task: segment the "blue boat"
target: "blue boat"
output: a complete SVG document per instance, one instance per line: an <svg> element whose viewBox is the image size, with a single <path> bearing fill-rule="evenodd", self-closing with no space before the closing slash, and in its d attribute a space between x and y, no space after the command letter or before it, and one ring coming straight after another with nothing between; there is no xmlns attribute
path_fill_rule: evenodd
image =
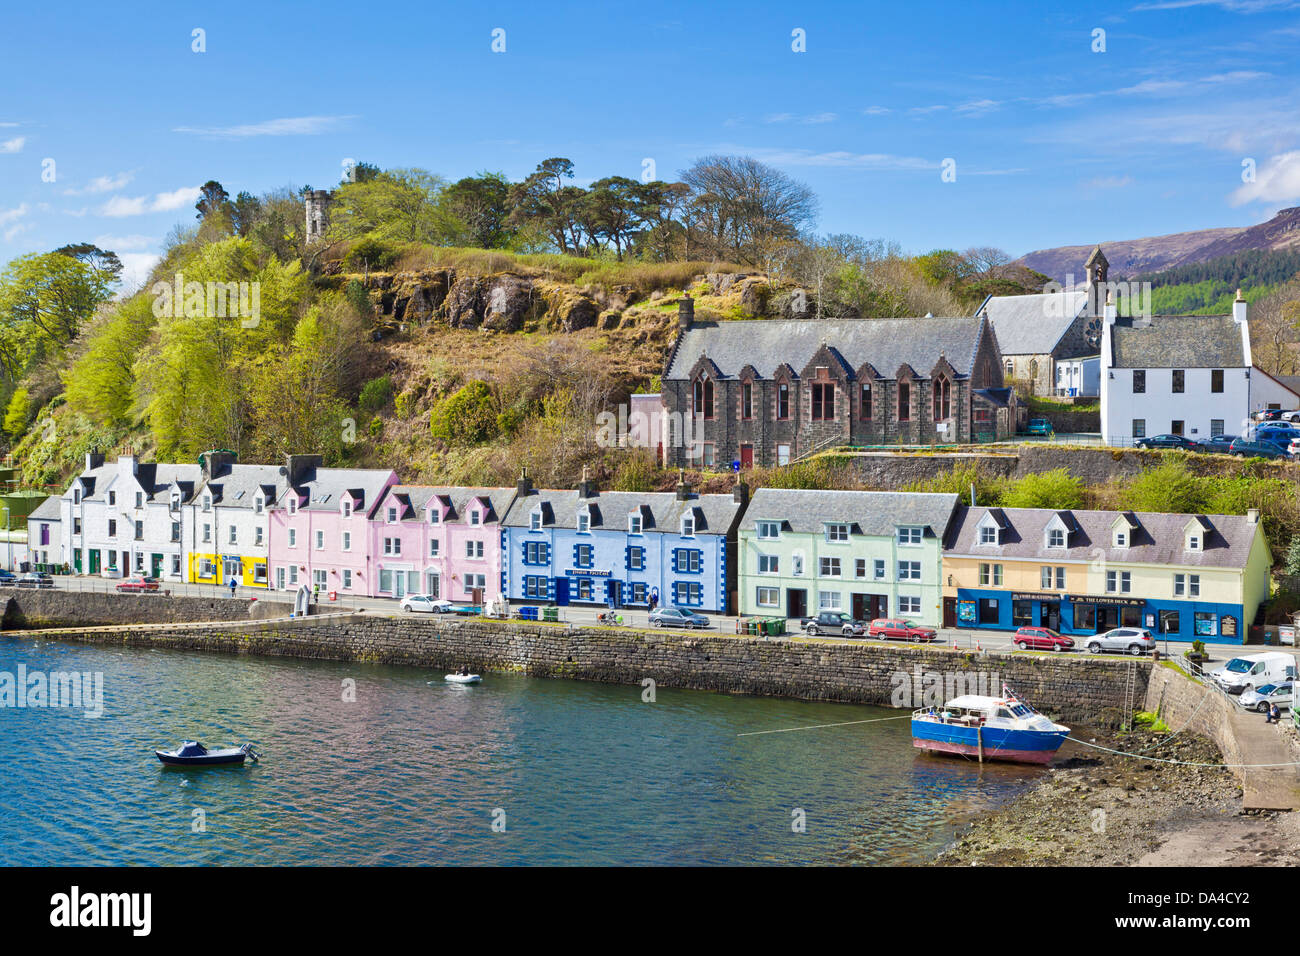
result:
<svg viewBox="0 0 1300 956"><path fill-rule="evenodd" d="M1070 728L1053 722L1013 694L1004 685L1002 697L964 695L952 699L941 708L932 707L913 712L911 723L914 747L934 753L957 755L975 759L1037 764L1047 764L1070 733Z"/></svg>
<svg viewBox="0 0 1300 956"><path fill-rule="evenodd" d="M238 747L210 751L199 742L188 741L174 751L155 751L157 757L166 766L193 766L242 765L246 758L256 763L260 755L247 742Z"/></svg>

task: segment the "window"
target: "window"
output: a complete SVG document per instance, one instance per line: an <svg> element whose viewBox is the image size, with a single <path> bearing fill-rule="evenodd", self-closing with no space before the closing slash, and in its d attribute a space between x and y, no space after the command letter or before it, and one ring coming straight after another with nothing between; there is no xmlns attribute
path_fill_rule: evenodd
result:
<svg viewBox="0 0 1300 956"><path fill-rule="evenodd" d="M819 572L821 576L839 577L841 573L841 558L820 557Z"/></svg>
<svg viewBox="0 0 1300 956"><path fill-rule="evenodd" d="M144 503L143 496L143 492L136 492L135 497L135 508L138 509L142 508Z"/></svg>
<svg viewBox="0 0 1300 956"><path fill-rule="evenodd" d="M288 547L296 547L296 529L291 528L287 530Z"/></svg>
<svg viewBox="0 0 1300 956"><path fill-rule="evenodd" d="M260 547L264 546L264 531L263 527L259 526L255 528L255 546Z"/></svg>
<svg viewBox="0 0 1300 956"><path fill-rule="evenodd" d="M629 516L629 534L638 535L642 534L642 522L640 514L637 514Z"/></svg>
<svg viewBox="0 0 1300 956"><path fill-rule="evenodd" d="M909 596L899 595L898 600L898 609L900 614L919 614L921 610L920 596Z"/></svg>
<svg viewBox="0 0 1300 956"><path fill-rule="evenodd" d="M549 595L548 580L546 577L536 576L525 576L524 581L524 594L526 598L537 599L547 599Z"/></svg>
<svg viewBox="0 0 1300 956"><path fill-rule="evenodd" d="M630 596L627 603L640 604L644 605L648 603L648 597L647 584L643 582L631 582L630 587Z"/></svg>
<svg viewBox="0 0 1300 956"><path fill-rule="evenodd" d="M711 380L705 378L694 383L693 390L693 413L706 419L714 419L714 386Z"/></svg>
<svg viewBox="0 0 1300 956"><path fill-rule="evenodd" d="M466 558L481 559L484 557L484 542L481 540L466 540Z"/></svg>
<svg viewBox="0 0 1300 956"><path fill-rule="evenodd" d="M1126 531L1122 530L1116 530L1114 537L1114 546L1117 548L1128 548L1128 536Z"/></svg>
<svg viewBox="0 0 1300 956"><path fill-rule="evenodd" d="M1200 592L1199 585L1199 575L1193 574L1188 576L1188 597L1199 597Z"/></svg>
<svg viewBox="0 0 1300 956"><path fill-rule="evenodd" d="M288 513L291 515L296 514L298 509L298 503L297 496L291 494L287 500Z"/></svg>
<svg viewBox="0 0 1300 956"><path fill-rule="evenodd" d="M1211 393L1222 393L1224 390L1224 370L1220 369L1213 369L1211 372Z"/></svg>
<svg viewBox="0 0 1300 956"><path fill-rule="evenodd" d="M211 524L206 523L203 525L202 538L202 542L208 543L212 541L211 530ZM112 532L110 528L110 535Z"/></svg>
<svg viewBox="0 0 1300 956"><path fill-rule="evenodd" d="M317 530L315 533L315 546L316 550L323 550L325 546L325 538L323 530ZM392 540L397 541L398 545L399 551L394 553L400 553L400 542L397 538Z"/></svg>
<svg viewBox="0 0 1300 956"><path fill-rule="evenodd" d="M918 526L905 526L897 528L897 543L901 546L915 546L922 544L923 532L923 528Z"/></svg>
<svg viewBox="0 0 1300 956"><path fill-rule="evenodd" d="M1185 424L1184 420L1171 420L1171 433L1175 435L1182 436L1185 430Z"/></svg>
<svg viewBox="0 0 1300 956"><path fill-rule="evenodd" d="M703 596L702 585L698 582L674 582L674 595L675 603L679 606L700 606L703 602Z"/></svg>
<svg viewBox="0 0 1300 956"><path fill-rule="evenodd" d="M577 531L580 533L588 533L590 530L590 514L586 511L580 511L577 515Z"/></svg>
<svg viewBox="0 0 1300 956"><path fill-rule="evenodd" d="M1200 551L1200 536L1197 534L1190 534L1187 539L1187 550L1196 551Z"/></svg>
<svg viewBox="0 0 1300 956"><path fill-rule="evenodd" d="M997 545L997 528L990 526L984 526L979 529L979 544L984 545Z"/></svg>
<svg viewBox="0 0 1300 956"><path fill-rule="evenodd" d="M993 564L981 563L979 566L980 586L1001 586L1003 578L1003 566L1000 564Z"/></svg>
<svg viewBox="0 0 1300 956"><path fill-rule="evenodd" d="M1134 394L1145 393L1146 378L1145 377L1145 370L1133 370L1132 390Z"/></svg>
<svg viewBox="0 0 1300 956"><path fill-rule="evenodd" d="M939 378L932 383L933 402L933 416L935 421L941 421L950 418L950 382L945 378Z"/></svg>
<svg viewBox="0 0 1300 956"><path fill-rule="evenodd" d="M383 540L383 553L386 555L401 555L401 539L396 537L385 537Z"/></svg>
<svg viewBox="0 0 1300 956"><path fill-rule="evenodd" d="M676 549L674 553L673 570L679 573L690 573L697 574L702 572L703 551L691 549Z"/></svg>
<svg viewBox="0 0 1300 956"><path fill-rule="evenodd" d="M789 385L786 383L780 383L777 388L776 409L776 418L779 420L787 420L790 418Z"/></svg>
<svg viewBox="0 0 1300 956"><path fill-rule="evenodd" d="M398 507L388 507L386 513L387 523L395 523L398 519Z"/></svg>
<svg viewBox="0 0 1300 956"><path fill-rule="evenodd" d="M74 488L73 493L73 504L78 506L81 502L81 488Z"/></svg>
<svg viewBox="0 0 1300 956"><path fill-rule="evenodd" d="M181 558L179 554L171 556L171 574L178 575L181 573Z"/></svg>
<svg viewBox="0 0 1300 956"><path fill-rule="evenodd" d="M753 383L747 381L742 384L741 391L741 418L747 420L753 418Z"/></svg>
<svg viewBox="0 0 1300 956"><path fill-rule="evenodd" d="M1210 427L1211 437L1223 436L1224 432L1224 420L1220 419L1212 419Z"/></svg>
<svg viewBox="0 0 1300 956"><path fill-rule="evenodd" d="M345 530L342 534L342 549L345 551L351 551L351 532Z"/></svg>
<svg viewBox="0 0 1300 956"><path fill-rule="evenodd" d="M352 516L352 500L345 498L342 503L342 516L346 518Z"/></svg>
<svg viewBox="0 0 1300 956"><path fill-rule="evenodd" d="M812 421L830 421L835 419L834 407L835 403L835 385L831 383L820 383L811 385L812 405Z"/></svg>
<svg viewBox="0 0 1300 956"><path fill-rule="evenodd" d="M842 606L841 599L841 593L837 591L818 591L819 603L819 609L824 611L829 610L840 610Z"/></svg>
<svg viewBox="0 0 1300 956"><path fill-rule="evenodd" d="M884 580L886 576L886 563L884 559L875 559L873 566L873 576L876 581Z"/></svg>
<svg viewBox="0 0 1300 956"><path fill-rule="evenodd" d="M849 538L849 525L841 523L833 523L825 525L825 537L827 542L847 542Z"/></svg>
<svg viewBox="0 0 1300 956"><path fill-rule="evenodd" d="M863 421L870 421L872 417L872 393L870 384L863 384L860 388L860 419Z"/></svg>
<svg viewBox="0 0 1300 956"><path fill-rule="evenodd" d="M1134 419L1132 422L1132 434L1134 439L1146 437L1145 420L1143 419Z"/></svg>
<svg viewBox="0 0 1300 956"><path fill-rule="evenodd" d="M116 502L116 495L115 491L109 491L107 496L108 498L108 504L111 506L115 506Z"/></svg>
<svg viewBox="0 0 1300 956"><path fill-rule="evenodd" d="M1053 528L1048 530L1048 548L1060 548L1062 549L1066 547L1065 533L1063 529Z"/></svg>
<svg viewBox="0 0 1300 956"><path fill-rule="evenodd" d="M758 555L758 573L763 574L779 574L779 556L775 555Z"/></svg>
<svg viewBox="0 0 1300 956"><path fill-rule="evenodd" d="M181 538L181 523L177 521L173 521L171 524L171 536L170 540L173 542L180 542ZM73 529L78 532L81 531L79 527Z"/></svg>
<svg viewBox="0 0 1300 956"><path fill-rule="evenodd" d="M469 573L464 575L464 582L465 590L467 595L476 589L483 590L486 586L486 576L481 573ZM590 593L587 598L590 599Z"/></svg>
<svg viewBox="0 0 1300 956"><path fill-rule="evenodd" d="M541 565L548 564L550 560L549 552L550 548L549 544L541 542L526 542L524 546L524 563L531 565Z"/></svg>
<svg viewBox="0 0 1300 956"><path fill-rule="evenodd" d="M973 415L973 422L980 424L987 424L992 422L992 411L986 406L980 405L974 408Z"/></svg>
<svg viewBox="0 0 1300 956"><path fill-rule="evenodd" d="M1106 593L1130 593L1131 589L1131 576L1130 572L1106 571Z"/></svg>
<svg viewBox="0 0 1300 956"><path fill-rule="evenodd" d="M638 571L644 570L645 564L645 549L642 547L629 547L627 553L627 565L629 570Z"/></svg>
<svg viewBox="0 0 1300 956"><path fill-rule="evenodd" d="M256 514L261 514L264 510L265 500L260 494L255 498L254 510Z"/></svg>
<svg viewBox="0 0 1300 956"><path fill-rule="evenodd" d="M235 525L229 525L229 544L233 545L237 544L237 529Z"/></svg>
<svg viewBox="0 0 1300 956"><path fill-rule="evenodd" d="M254 564L254 570L253 579L255 583L266 585L268 579L267 566L264 562Z"/></svg>
<svg viewBox="0 0 1300 956"><path fill-rule="evenodd" d="M1040 574L1041 588L1044 590L1065 590L1065 567L1057 567L1045 566L1040 569Z"/></svg>
<svg viewBox="0 0 1300 956"><path fill-rule="evenodd" d="M759 539L772 540L779 538L780 523L773 521L759 521L757 524L757 536Z"/></svg>
<svg viewBox="0 0 1300 956"><path fill-rule="evenodd" d="M910 384L906 382L900 382L898 385L898 421L903 422L911 421L911 407Z"/></svg>
<svg viewBox="0 0 1300 956"><path fill-rule="evenodd" d="M539 510L530 514L530 531L541 531L543 517Z"/></svg>
<svg viewBox="0 0 1300 956"><path fill-rule="evenodd" d="M135 540L143 540L144 535L143 534L144 525L143 521L138 520L134 522L134 536Z"/></svg>
<svg viewBox="0 0 1300 956"><path fill-rule="evenodd" d="M905 581L910 580L915 581L921 581L921 562L917 561L898 561L898 581Z"/></svg>
<svg viewBox="0 0 1300 956"><path fill-rule="evenodd" d="M470 519L469 524L472 526L480 526L482 522L482 512L476 508L475 510L471 511L469 517Z"/></svg>
<svg viewBox="0 0 1300 956"><path fill-rule="evenodd" d="M788 444L777 444L777 464L781 466L789 464L791 451L791 446Z"/></svg>
<svg viewBox="0 0 1300 956"><path fill-rule="evenodd" d="M779 589L759 587L756 593L756 602L758 606L774 608L779 607Z"/></svg>
<svg viewBox="0 0 1300 956"><path fill-rule="evenodd" d="M691 516L686 516L682 518L681 529L681 536L686 537L694 537L694 518Z"/></svg>
<svg viewBox="0 0 1300 956"><path fill-rule="evenodd" d="M594 549L592 545L584 544L574 546L574 558L576 566L580 568L588 568L592 567L593 561ZM467 545L472 544L467 541Z"/></svg>
<svg viewBox="0 0 1300 956"><path fill-rule="evenodd" d="M1185 388L1185 371L1181 369L1174 369L1172 372L1172 393L1183 393Z"/></svg>
<svg viewBox="0 0 1300 956"><path fill-rule="evenodd" d="M438 539L434 538L429 541L429 557L434 558L438 557L440 553L440 543Z"/></svg>
<svg viewBox="0 0 1300 956"><path fill-rule="evenodd" d="M441 519L441 515L438 509L436 508L431 508L428 514L428 522L432 525L436 525L440 523Z"/></svg>
<svg viewBox="0 0 1300 956"><path fill-rule="evenodd" d="M1186 594L1186 575L1179 573L1174 575L1173 594L1176 597L1184 597Z"/></svg>
<svg viewBox="0 0 1300 956"><path fill-rule="evenodd" d="M865 578L867 574L867 563L865 558L855 559L855 578Z"/></svg>
<svg viewBox="0 0 1300 956"><path fill-rule="evenodd" d="M344 569L342 572L342 585L344 589L352 589L352 575L353 573L351 569Z"/></svg>

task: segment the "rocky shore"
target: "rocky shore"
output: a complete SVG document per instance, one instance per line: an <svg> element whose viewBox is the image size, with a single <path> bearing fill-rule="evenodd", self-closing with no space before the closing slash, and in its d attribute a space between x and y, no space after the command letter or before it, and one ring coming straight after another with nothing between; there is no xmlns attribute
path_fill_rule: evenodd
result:
<svg viewBox="0 0 1300 956"><path fill-rule="evenodd" d="M1137 758L1116 756L1069 741L1040 783L1026 795L971 825L932 865L942 866L998 865L1002 866L1293 865L1300 845L1300 821L1294 813L1242 812L1240 783L1231 770L1160 762L1168 759L1189 764L1223 763L1219 750L1205 738L1183 733L1173 737L1140 730L1122 737L1088 733L1079 735L1090 742L1143 755Z"/></svg>

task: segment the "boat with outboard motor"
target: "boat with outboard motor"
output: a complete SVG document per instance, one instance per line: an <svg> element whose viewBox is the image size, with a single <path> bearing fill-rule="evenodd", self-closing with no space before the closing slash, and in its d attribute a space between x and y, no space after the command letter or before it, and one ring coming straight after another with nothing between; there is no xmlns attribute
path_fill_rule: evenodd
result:
<svg viewBox="0 0 1300 956"><path fill-rule="evenodd" d="M930 707L913 712L911 724L914 747L934 753L958 755L983 761L990 760L1024 763L1047 764L1070 733L1069 728L1051 721L1003 685L1001 697L962 695L949 700L942 708Z"/></svg>
<svg viewBox="0 0 1300 956"><path fill-rule="evenodd" d="M481 676L477 674L459 673L445 675L445 681L461 684L472 684L481 682Z"/></svg>
<svg viewBox="0 0 1300 956"><path fill-rule="evenodd" d="M180 747L171 751L155 750L156 755L163 764L169 766L195 766L242 765L247 758L256 763L260 756L248 742L233 748L209 750L200 743L193 741L187 741Z"/></svg>

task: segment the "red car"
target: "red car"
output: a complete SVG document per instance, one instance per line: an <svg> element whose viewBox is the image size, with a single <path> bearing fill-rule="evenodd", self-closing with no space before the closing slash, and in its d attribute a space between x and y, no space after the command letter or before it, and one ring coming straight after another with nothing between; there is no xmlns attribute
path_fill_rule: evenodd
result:
<svg viewBox="0 0 1300 956"><path fill-rule="evenodd" d="M1046 650L1063 651L1073 649L1075 645L1072 639L1061 635L1050 628L1034 626L1026 626L1018 629L1013 636L1013 641L1021 650Z"/></svg>
<svg viewBox="0 0 1300 956"><path fill-rule="evenodd" d="M124 592L142 592L157 591L160 586L156 579L139 575L134 575L116 584L116 590Z"/></svg>
<svg viewBox="0 0 1300 956"><path fill-rule="evenodd" d="M911 641L929 642L937 639L937 633L935 629L918 625L904 619L874 619L868 627L868 636L887 639L899 639Z"/></svg>

